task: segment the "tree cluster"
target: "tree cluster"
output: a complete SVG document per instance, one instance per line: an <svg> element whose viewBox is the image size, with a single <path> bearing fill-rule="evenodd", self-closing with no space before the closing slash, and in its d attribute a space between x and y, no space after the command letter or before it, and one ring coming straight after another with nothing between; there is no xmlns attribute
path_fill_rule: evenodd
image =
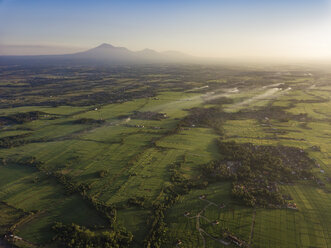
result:
<svg viewBox="0 0 331 248"><path fill-rule="evenodd" d="M80 118L82 119L78 119L72 122L74 124L86 124L90 125L97 124L97 125L105 123L105 120L97 120L90 118Z"/></svg>
<svg viewBox="0 0 331 248"><path fill-rule="evenodd" d="M166 119L167 117L165 113L161 113L149 111L143 112L138 111L134 111L132 115L131 116L132 119L150 120L159 120Z"/></svg>
<svg viewBox="0 0 331 248"><path fill-rule="evenodd" d="M65 175L60 172L56 172L55 171L54 176L62 185L64 185L66 192L67 195L70 195L77 192L83 195L86 195L86 193L89 189L90 191L90 185L86 183L81 183L79 184L73 183L72 177L68 175Z"/></svg>
<svg viewBox="0 0 331 248"><path fill-rule="evenodd" d="M288 164L283 161L289 161L286 157L282 157L278 154L283 148L278 148L277 152L273 151L274 147L255 146L251 144L238 144L234 142L224 142L218 141L218 147L223 159L217 161L213 161L203 166L202 170L203 176L210 181L227 180L232 180L233 184L232 191L232 195L236 198L241 200L246 204L250 206L260 205L261 206L276 206L284 204L284 200L278 189L279 182L288 183L297 179L308 178L312 180L313 176L310 170L310 162L301 157L297 159L295 163ZM296 153L294 151L292 155Z"/></svg>
<svg viewBox="0 0 331 248"><path fill-rule="evenodd" d="M35 120L39 119L41 115L45 115L46 113L39 111L32 111L30 112L22 113L18 113L7 116L0 116L0 125L21 124Z"/></svg>
<svg viewBox="0 0 331 248"><path fill-rule="evenodd" d="M165 197L163 201L154 203L151 217L149 218L148 223L151 226L150 231L145 241L145 246L149 248L154 248L162 247L163 243L167 242L166 237L167 228L165 220L166 211L173 206L180 196L189 193L190 190L194 188L204 188L208 185L208 181L197 180L193 181L193 180L186 179L180 169L183 163L185 163L185 156L184 156L169 166L170 176L171 185L167 187L163 190Z"/></svg>
<svg viewBox="0 0 331 248"><path fill-rule="evenodd" d="M31 140L23 139L31 135L28 133L26 134L22 134L18 135L8 136L1 138L0 139L0 148L8 148L20 146L29 143L31 143Z"/></svg>
<svg viewBox="0 0 331 248"><path fill-rule="evenodd" d="M220 107L202 108L200 108L196 107L189 110L189 115L184 118L181 122L181 126L186 126L193 127L191 126L202 127L208 127L212 128L216 131L221 135L223 132L222 125L224 121L224 114Z"/></svg>
<svg viewBox="0 0 331 248"><path fill-rule="evenodd" d="M72 248L97 248L101 247L108 248L115 248L128 247L132 240L132 235L124 230L97 231L93 231L84 227L75 224L67 225L58 222L51 228L57 233L53 240L60 241L65 247Z"/></svg>

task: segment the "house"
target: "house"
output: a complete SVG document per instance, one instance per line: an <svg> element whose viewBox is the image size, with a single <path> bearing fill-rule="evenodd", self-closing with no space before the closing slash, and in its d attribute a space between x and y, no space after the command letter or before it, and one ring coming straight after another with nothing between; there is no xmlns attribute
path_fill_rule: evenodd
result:
<svg viewBox="0 0 331 248"><path fill-rule="evenodd" d="M201 196L200 194L199 199L206 199L206 195L204 194L202 195Z"/></svg>
<svg viewBox="0 0 331 248"><path fill-rule="evenodd" d="M9 235L5 235L5 239L22 240L22 238L13 234L7 234Z"/></svg>
<svg viewBox="0 0 331 248"><path fill-rule="evenodd" d="M182 244L182 241L181 240L177 240L176 246L177 245L178 246Z"/></svg>
<svg viewBox="0 0 331 248"><path fill-rule="evenodd" d="M219 225L219 221L217 220L216 220L211 223L214 225Z"/></svg>
<svg viewBox="0 0 331 248"><path fill-rule="evenodd" d="M298 210L296 203L288 203L287 206L287 208L291 209Z"/></svg>
<svg viewBox="0 0 331 248"><path fill-rule="evenodd" d="M22 238L18 236L14 235L13 238L15 240L22 240Z"/></svg>
<svg viewBox="0 0 331 248"><path fill-rule="evenodd" d="M240 240L240 239L233 235L228 235L228 236L227 238L234 244L240 247L242 247L244 245L243 241Z"/></svg>
<svg viewBox="0 0 331 248"><path fill-rule="evenodd" d="M190 212L186 211L184 214L184 216L189 216L190 214Z"/></svg>

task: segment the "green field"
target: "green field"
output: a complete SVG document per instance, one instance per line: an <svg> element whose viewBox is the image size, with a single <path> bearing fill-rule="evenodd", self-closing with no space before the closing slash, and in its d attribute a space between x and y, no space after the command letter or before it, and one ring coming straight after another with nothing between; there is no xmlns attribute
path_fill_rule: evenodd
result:
<svg viewBox="0 0 331 248"><path fill-rule="evenodd" d="M78 68L76 75L54 82L57 73L50 68L46 75L25 67L27 77L13 73L9 76L0 77L0 89L11 96L5 97L0 103L0 234L13 233L23 239L12 241L19 247L64 247L60 241L52 241L56 234L52 226L57 222L68 224L74 223L92 230L95 236L105 230L123 230L134 235L129 247L237 247L229 238L229 233L244 241L246 247L317 247L322 248L331 246L331 167L331 102L330 95L331 89L325 78L331 80L331 75L317 71L314 78L305 76L306 69L281 69L277 75L273 70L257 68L180 66L175 68L135 68L135 76L128 72L119 72L112 68L102 70L102 77L91 78L85 78L84 74L88 68ZM296 203L297 210L281 207L256 205L252 207L233 197L232 188L233 180L228 178L214 180L203 173L203 166L213 161L221 161L225 159L218 147L218 141L226 142L233 141L240 145L249 143L259 147L275 147L295 148L305 153L317 165L311 169L314 180L301 177L290 183L277 182L280 194L292 197L290 201ZM104 211L91 204L91 200L116 210L115 219L106 219ZM158 206L163 206L159 217L156 210ZM45 84L40 84L37 77L42 77ZM28 117L37 111L37 117ZM199 199L200 195L206 195L206 199ZM25 90L25 85L30 85L29 90ZM18 79L25 83L17 84ZM17 86L13 91L12 84Z"/></svg>

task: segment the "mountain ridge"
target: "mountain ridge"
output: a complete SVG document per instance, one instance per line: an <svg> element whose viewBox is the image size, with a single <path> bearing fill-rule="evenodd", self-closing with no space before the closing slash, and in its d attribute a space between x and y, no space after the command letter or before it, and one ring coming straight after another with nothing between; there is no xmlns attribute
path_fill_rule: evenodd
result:
<svg viewBox="0 0 331 248"><path fill-rule="evenodd" d="M128 64L139 64L162 63L166 63L189 62L195 59L194 57L180 52L174 51L158 52L148 48L138 51L132 51L124 47L117 46L107 43L103 43L88 50L70 54L48 55L28 55L0 56L0 64L4 64L6 62L34 63L53 64L109 64L113 65Z"/></svg>

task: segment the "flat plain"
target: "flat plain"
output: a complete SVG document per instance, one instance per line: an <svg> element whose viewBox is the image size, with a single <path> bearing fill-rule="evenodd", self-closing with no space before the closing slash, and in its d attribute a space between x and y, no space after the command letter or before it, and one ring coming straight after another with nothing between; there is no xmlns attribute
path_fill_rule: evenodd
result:
<svg viewBox="0 0 331 248"><path fill-rule="evenodd" d="M113 247L219 247L331 247L331 138L331 74L322 68L274 66L205 66L191 65L171 66L156 66L109 67L105 68L83 67L64 68L50 67L41 68L13 66L0 67L0 235L14 236L7 240L19 247L99 247L96 240L105 231L111 233ZM56 222L68 227L73 223L88 231L64 236ZM271 157L266 163L263 159L264 153ZM244 159L237 150L249 154ZM75 238L87 241L80 244ZM244 170L246 160L249 168Z"/></svg>

